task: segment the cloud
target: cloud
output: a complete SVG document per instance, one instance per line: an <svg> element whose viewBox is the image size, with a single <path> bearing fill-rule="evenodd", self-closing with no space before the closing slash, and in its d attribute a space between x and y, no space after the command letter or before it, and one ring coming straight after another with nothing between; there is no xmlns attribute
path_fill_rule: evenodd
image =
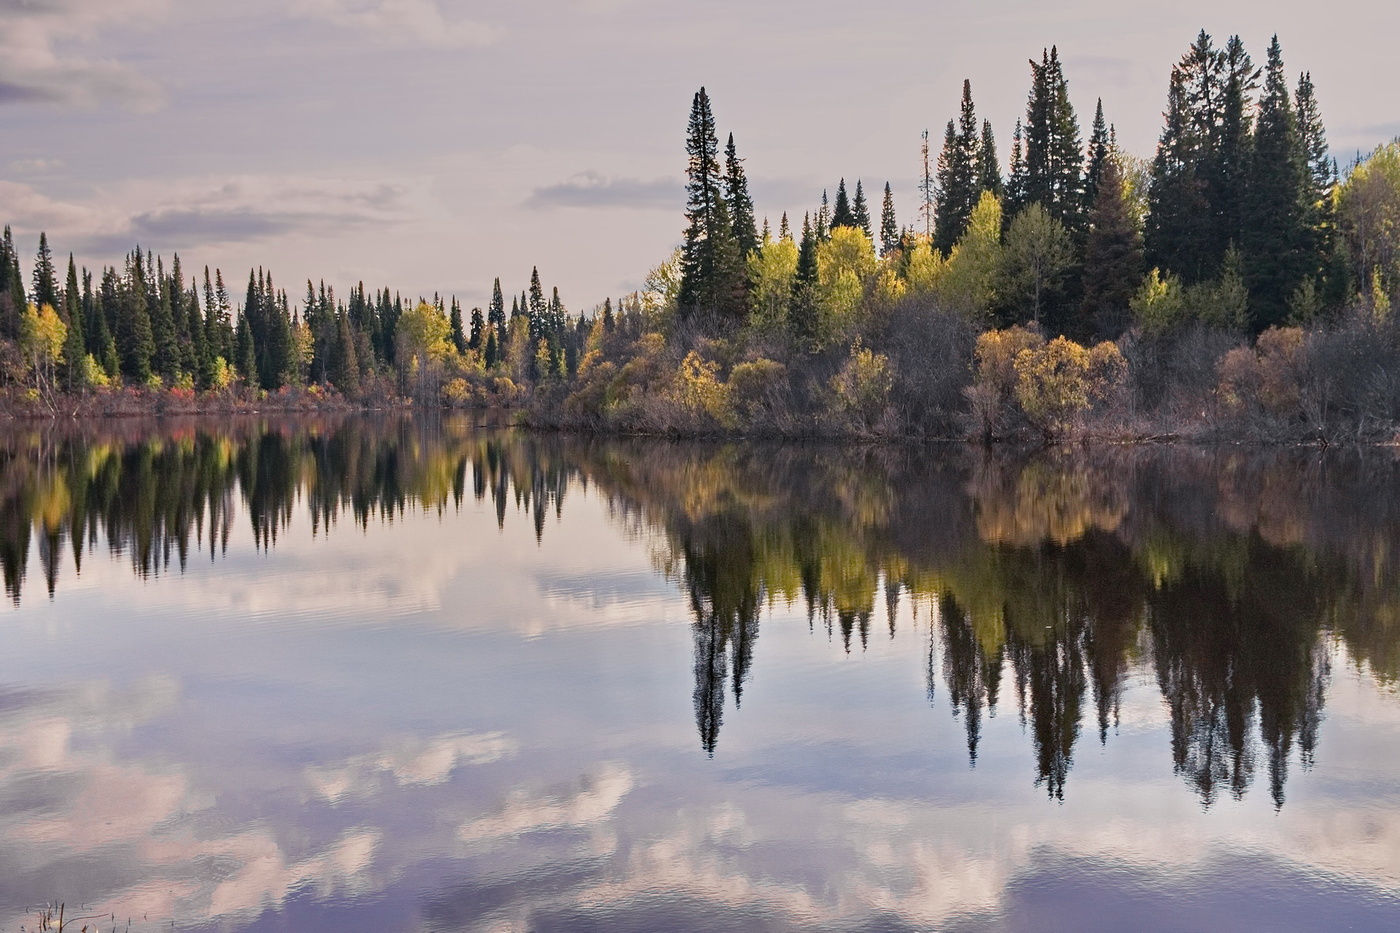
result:
<svg viewBox="0 0 1400 933"><path fill-rule="evenodd" d="M596 773L583 775L578 787L559 792L532 792L521 790L513 792L498 812L463 824L458 834L463 841L500 840L532 832L551 829L584 829L610 821L615 811L634 786L634 778L629 770L615 763L601 765Z"/></svg>
<svg viewBox="0 0 1400 933"><path fill-rule="evenodd" d="M51 237L92 253L107 254L125 251L138 242L157 248L256 241L291 233L321 235L368 227L384 230L416 217L425 201L425 182L419 179L325 178L298 176L248 175L229 178L196 178L132 183L115 192L96 192L87 204L55 200L29 185L0 181L0 202L7 205L7 219L19 231L48 231Z"/></svg>
<svg viewBox="0 0 1400 933"><path fill-rule="evenodd" d="M434 0L300 0L293 9L300 16L326 20L343 27L362 30L380 37L389 36L402 40L434 47L460 48L485 46L498 41L504 32L493 25L466 19L448 20Z"/></svg>
<svg viewBox="0 0 1400 933"><path fill-rule="evenodd" d="M162 105L165 95L158 84L127 64L117 61L60 54L58 47L93 39L102 27L119 22L125 24L162 15L168 7L168 0L0 0L0 105L24 103L90 107L102 103L115 103L144 111Z"/></svg>
<svg viewBox="0 0 1400 933"><path fill-rule="evenodd" d="M591 170L577 174L565 182L534 189L524 206L540 209L562 207L652 209L679 209L683 202L683 185L678 181L666 178L647 180L610 177Z"/></svg>
<svg viewBox="0 0 1400 933"><path fill-rule="evenodd" d="M487 764L515 755L518 745L499 731L482 734L461 734L441 736L431 740L406 740L379 753L352 758L342 764L308 769L305 776L317 795L335 803L348 796L365 796L379 789L382 775L391 775L398 786L425 786L445 783L460 764L477 765Z"/></svg>

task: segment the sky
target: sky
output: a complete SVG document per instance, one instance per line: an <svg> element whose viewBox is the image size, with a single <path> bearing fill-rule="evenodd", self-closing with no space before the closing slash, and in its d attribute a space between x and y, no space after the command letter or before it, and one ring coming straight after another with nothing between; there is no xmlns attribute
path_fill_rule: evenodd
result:
<svg viewBox="0 0 1400 933"><path fill-rule="evenodd" d="M980 117L992 119L1004 161L1029 85L1028 59L1057 44L1085 135L1099 97L1126 150L1148 158L1160 129L1169 70L1201 28L1219 39L1238 33L1258 63L1277 32L1289 74L1311 71L1334 153L1342 163L1400 134L1400 95L1394 94L1393 36L1400 33L1400 4L1362 0L1334 18L1318 5L1247 0L1184 0L1176 3L889 0L858 5L834 0L517 0L511 3L444 0L0 0L0 223L11 224L27 261L44 229L55 252L97 270L139 244L167 256L178 251L185 268L221 267L237 295L250 267L266 267L295 300L309 279L324 280L342 294L356 281L415 295L456 295L466 307L485 304L497 275L508 294L525 288L533 265L574 313L637 288L679 242L684 226L685 127L693 94L707 86L722 135L732 132L749 176L759 217L801 216L841 179L863 181L875 209L889 180L901 224L915 220L922 131L938 142L969 78Z"/></svg>

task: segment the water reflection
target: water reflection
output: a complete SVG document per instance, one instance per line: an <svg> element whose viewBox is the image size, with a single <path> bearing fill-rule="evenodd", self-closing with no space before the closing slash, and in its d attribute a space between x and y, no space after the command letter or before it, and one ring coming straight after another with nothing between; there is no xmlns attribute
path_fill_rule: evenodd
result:
<svg viewBox="0 0 1400 933"><path fill-rule="evenodd" d="M902 604L929 620L926 683L931 702L948 704L965 729L968 762L976 766L985 723L1013 701L1033 751L1036 782L1062 801L1086 731L1104 745L1113 740L1125 686L1138 672L1152 671L1169 715L1172 767L1207 807L1224 795L1242 799L1261 774L1276 807L1284 806L1290 766L1312 767L1327 696L1333 643L1385 683L1400 674L1399 499L1374 492L1396 488L1398 464L1390 453L1215 453L1193 450L1067 452L1025 460L956 448L717 445L587 439L480 429L464 422L384 419L204 422L11 429L0 440L0 557L6 593L16 606L32 597L34 562L50 597L61 584L65 552L75 575L98 544L128 557L137 575L154 576L185 567L192 553L225 554L234 517L245 514L258 548L271 549L296 514L309 515L315 534L330 534L339 521L392 523L410 509L442 512L489 500L502 527L513 508L528 513L539 541L573 488L591 488L606 499L618 524L657 535L656 564L685 593L693 616L693 712L702 750L716 755L730 701L739 716L764 614L776 607L797 607L849 652L868 650L872 638L895 636Z"/></svg>

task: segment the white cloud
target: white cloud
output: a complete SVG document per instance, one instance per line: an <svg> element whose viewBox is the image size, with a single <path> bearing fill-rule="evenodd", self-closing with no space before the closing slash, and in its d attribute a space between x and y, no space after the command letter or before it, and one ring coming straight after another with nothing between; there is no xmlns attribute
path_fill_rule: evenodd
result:
<svg viewBox="0 0 1400 933"><path fill-rule="evenodd" d="M503 31L492 25L468 19L447 19L435 0L300 0L293 9L302 16L323 19L344 27L364 30L378 36L388 36L433 47L477 47L492 44L501 38Z"/></svg>
<svg viewBox="0 0 1400 933"><path fill-rule="evenodd" d="M478 765L490 763L515 755L518 745L499 731L482 734L461 734L440 736L431 740L405 740L379 753L352 758L342 764L308 769L307 778L316 794L334 802L351 795L361 796L378 789L381 775L391 775L399 786L424 786L444 783L460 764Z"/></svg>
<svg viewBox="0 0 1400 933"><path fill-rule="evenodd" d="M164 95L158 84L126 63L108 59L94 59L68 53L68 45L92 39L100 29L117 22L126 23L160 17L169 6L168 0L0 0L0 103L36 103L91 107L99 103L114 102L138 109L152 109L163 103Z"/></svg>

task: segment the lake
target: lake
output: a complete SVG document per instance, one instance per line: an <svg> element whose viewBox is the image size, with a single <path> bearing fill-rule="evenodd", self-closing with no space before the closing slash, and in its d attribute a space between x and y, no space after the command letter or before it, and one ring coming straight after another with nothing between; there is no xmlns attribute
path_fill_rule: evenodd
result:
<svg viewBox="0 0 1400 933"><path fill-rule="evenodd" d="M1025 456L956 446L701 443L536 434L456 419L384 417L15 425L0 428L0 930L35 929L37 908L57 901L119 930L476 931L1283 931L1400 930L1400 452L1082 448Z"/></svg>

